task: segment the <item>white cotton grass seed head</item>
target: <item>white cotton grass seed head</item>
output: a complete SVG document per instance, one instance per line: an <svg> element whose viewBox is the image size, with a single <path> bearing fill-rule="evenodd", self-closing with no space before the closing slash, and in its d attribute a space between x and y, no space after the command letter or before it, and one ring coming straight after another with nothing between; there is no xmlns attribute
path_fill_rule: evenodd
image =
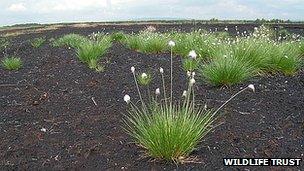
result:
<svg viewBox="0 0 304 171"><path fill-rule="evenodd" d="M187 71L187 76L190 77L191 76L191 72L189 71Z"/></svg>
<svg viewBox="0 0 304 171"><path fill-rule="evenodd" d="M191 78L190 80L190 84L191 86L195 84L195 82L196 82L194 78Z"/></svg>
<svg viewBox="0 0 304 171"><path fill-rule="evenodd" d="M144 79L145 79L149 76L145 73L142 73L141 77Z"/></svg>
<svg viewBox="0 0 304 171"><path fill-rule="evenodd" d="M196 59L197 55L195 51L193 50L190 51L188 56L192 59Z"/></svg>
<svg viewBox="0 0 304 171"><path fill-rule="evenodd" d="M207 104L205 104L204 107L205 111L207 108Z"/></svg>
<svg viewBox="0 0 304 171"><path fill-rule="evenodd" d="M195 72L192 72L192 77L193 77L197 74Z"/></svg>
<svg viewBox="0 0 304 171"><path fill-rule="evenodd" d="M135 67L132 66L131 68L131 72L134 73L135 71Z"/></svg>
<svg viewBox="0 0 304 171"><path fill-rule="evenodd" d="M170 47L174 47L175 46L175 42L171 40L170 40L168 44Z"/></svg>
<svg viewBox="0 0 304 171"><path fill-rule="evenodd" d="M164 72L163 68L161 66L159 70L162 75Z"/></svg>
<svg viewBox="0 0 304 171"><path fill-rule="evenodd" d="M187 96L187 92L188 91L184 90L182 96L185 97Z"/></svg>
<svg viewBox="0 0 304 171"><path fill-rule="evenodd" d="M255 92L255 88L253 84L249 84L248 87L250 89L254 92Z"/></svg>
<svg viewBox="0 0 304 171"><path fill-rule="evenodd" d="M157 95L160 95L160 89L158 87L155 91L156 96Z"/></svg>
<svg viewBox="0 0 304 171"><path fill-rule="evenodd" d="M124 101L128 104L130 103L130 99L131 99L129 95L125 95L124 97Z"/></svg>

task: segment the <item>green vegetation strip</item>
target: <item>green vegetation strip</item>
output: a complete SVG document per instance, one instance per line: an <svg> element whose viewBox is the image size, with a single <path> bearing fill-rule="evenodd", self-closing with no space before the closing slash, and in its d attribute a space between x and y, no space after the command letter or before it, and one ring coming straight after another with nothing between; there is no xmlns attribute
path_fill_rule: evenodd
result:
<svg viewBox="0 0 304 171"><path fill-rule="evenodd" d="M251 33L239 33L236 37L231 37L227 32L207 32L203 30L194 31L189 33L179 32L159 33L150 28L139 32L138 34L125 34L122 32L116 32L109 35L99 33L90 35L89 38L75 34L69 34L64 36L53 42L53 46L67 46L76 49L78 57L82 62L87 64L92 69L99 71L103 71L103 66L98 64L99 59L104 55L111 45L113 41L118 41L125 45L130 49L143 53L155 53L172 52L183 57L183 68L187 71L198 71L201 79L211 84L219 86L236 84L255 76L267 73L281 73L287 75L294 75L303 66L304 44L304 39L296 35L292 35L286 29L281 29L276 33L272 30L264 26L257 28ZM188 58L191 51L198 55L195 59ZM170 50L168 43L171 39L176 45Z"/></svg>

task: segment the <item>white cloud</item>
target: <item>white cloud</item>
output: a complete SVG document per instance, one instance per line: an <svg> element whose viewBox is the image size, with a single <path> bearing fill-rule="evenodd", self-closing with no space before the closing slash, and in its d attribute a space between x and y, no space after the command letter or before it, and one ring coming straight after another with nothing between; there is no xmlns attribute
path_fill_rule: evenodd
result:
<svg viewBox="0 0 304 171"><path fill-rule="evenodd" d="M50 13L58 11L78 11L91 9L104 8L108 5L107 4L106 0L72 0L74 1L68 0L54 0L50 1L38 1L37 3L33 4L32 5L33 11L43 13Z"/></svg>
<svg viewBox="0 0 304 171"><path fill-rule="evenodd" d="M257 9L252 7L248 4L240 3L236 0L218 0L206 5L197 5L193 4L181 9L180 14L187 14L187 17L199 19L209 19L213 18L224 19L253 19L257 18L261 16L261 12Z"/></svg>
<svg viewBox="0 0 304 171"><path fill-rule="evenodd" d="M0 20L0 24L9 24L31 22L38 22L42 23L55 22L88 21L124 20L151 18L167 18L208 19L212 18L225 19L245 19L268 18L266 19L276 18L300 20L303 20L304 0L283 0L279 1L275 0L248 0L246 1L240 0L170 0L0 0L0 7L8 7L4 10L0 11L0 16L2 16L2 20Z"/></svg>
<svg viewBox="0 0 304 171"><path fill-rule="evenodd" d="M27 9L24 5L23 3L15 3L17 4L12 4L7 8L9 11L16 12L25 11Z"/></svg>

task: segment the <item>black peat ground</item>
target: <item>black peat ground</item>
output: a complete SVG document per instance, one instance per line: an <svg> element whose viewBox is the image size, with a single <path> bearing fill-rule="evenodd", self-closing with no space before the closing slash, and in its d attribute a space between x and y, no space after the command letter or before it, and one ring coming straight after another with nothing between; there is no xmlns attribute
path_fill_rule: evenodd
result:
<svg viewBox="0 0 304 171"><path fill-rule="evenodd" d="M7 51L10 55L16 53L24 62L24 66L21 70L12 72L0 69L0 170L125 170L247 170L301 170L304 166L296 167L224 167L222 158L226 157L269 158L302 158L303 163L304 139L304 71L300 71L296 76L288 77L279 75L254 78L243 84L225 88L218 88L202 83L196 85L197 100L211 108L219 106L233 94L251 82L256 86L256 92L245 92L232 101L222 112L223 116L217 122L218 126L214 129L191 155L194 162L177 166L173 164L142 158L143 154L140 148L135 145L122 129L122 116L127 109L122 97L126 94L130 94L132 98L137 99L130 69L134 65L138 71L150 71L154 73L154 83L150 89L160 88L160 80L158 74L159 66L169 70L169 54L161 54L147 55L129 50L119 43L114 43L110 50L102 61L106 69L104 73L97 73L89 69L78 61L73 49L59 48L54 48L47 44L38 49L33 49L27 41L31 38L44 35L50 38L73 32L84 34L89 34L95 31L104 31L123 30L127 32L138 31L144 26L137 26L109 26L84 29L68 28L37 34L22 35L12 39L15 45ZM186 83L186 77L181 68L180 57L176 56L174 60L174 89L176 98L180 96ZM163 31L172 29L172 26L159 26ZM191 30L186 25L184 31Z"/></svg>

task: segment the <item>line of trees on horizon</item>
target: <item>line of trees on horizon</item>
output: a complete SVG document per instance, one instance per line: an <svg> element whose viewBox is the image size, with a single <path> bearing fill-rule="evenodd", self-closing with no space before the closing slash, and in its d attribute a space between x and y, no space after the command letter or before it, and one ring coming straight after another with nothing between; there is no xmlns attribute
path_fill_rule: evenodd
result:
<svg viewBox="0 0 304 171"><path fill-rule="evenodd" d="M192 19L183 19L165 20L160 19L140 20L131 20L119 21L115 21L87 22L78 22L81 23L85 23L89 24L98 23L130 23L134 22L135 23L154 22L167 22L172 23L170 22L177 23L185 23L189 22L200 23L208 23L206 24L213 23L245 23L264 24L284 24L295 23L304 24L304 21L293 21L289 19L285 20L281 19L269 19L259 18L255 20L226 20L214 18L212 18L208 20ZM48 24L32 23L16 24L8 26L4 26L0 27L0 28L17 27L36 27L43 26L60 24L65 25L74 24L78 24L74 22L67 22L65 23Z"/></svg>

